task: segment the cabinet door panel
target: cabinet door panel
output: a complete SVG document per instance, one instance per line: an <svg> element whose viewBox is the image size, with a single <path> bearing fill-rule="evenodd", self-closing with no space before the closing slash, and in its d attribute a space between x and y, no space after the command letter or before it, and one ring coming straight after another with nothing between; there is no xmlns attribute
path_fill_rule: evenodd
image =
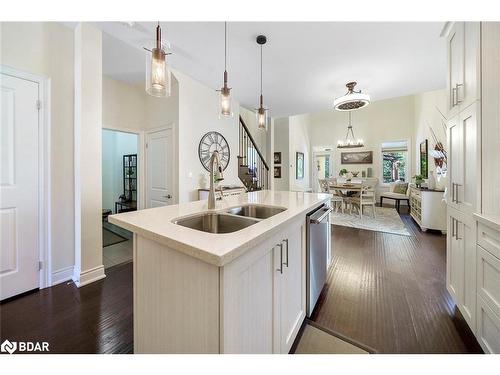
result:
<svg viewBox="0 0 500 375"><path fill-rule="evenodd" d="M459 87L458 94L461 108L465 108L480 98L480 92L479 87L480 77L479 73L480 65L480 22L463 22L464 33L463 31L464 39L464 58L463 56L464 66L463 85Z"/></svg>
<svg viewBox="0 0 500 375"><path fill-rule="evenodd" d="M223 341L221 349L223 353L273 353L273 308L274 270L274 249L267 243L264 249L257 249L225 267L223 273Z"/></svg>
<svg viewBox="0 0 500 375"><path fill-rule="evenodd" d="M476 106L472 105L465 110L460 114L460 119L461 145L462 154L460 158L461 164L459 165L460 169L458 178L457 197L459 201L458 205L460 210L470 214L474 211L476 204L476 198L477 192L476 185L478 184L476 171L478 170L477 155L477 123Z"/></svg>
<svg viewBox="0 0 500 375"><path fill-rule="evenodd" d="M458 210L458 203L456 203L456 184L462 184L462 177L461 172L463 168L462 157L463 147L462 124L459 120L458 115L448 121L448 134L449 156L448 160L449 186L449 190L450 192L448 200L448 204Z"/></svg>
<svg viewBox="0 0 500 375"><path fill-rule="evenodd" d="M485 353L500 354L500 317L496 315L479 294L478 296L478 309L477 307L478 324L476 336Z"/></svg>
<svg viewBox="0 0 500 375"><path fill-rule="evenodd" d="M449 214L448 219L447 258L447 288L457 306L463 301L463 260L464 258L460 240L458 240L455 236L459 222L454 216L450 215Z"/></svg>
<svg viewBox="0 0 500 375"><path fill-rule="evenodd" d="M305 316L305 306L306 308L304 275L305 267L305 253L303 250L303 228L289 233L286 241L283 241L283 262L284 266L281 278L280 319L281 353L288 353Z"/></svg>
<svg viewBox="0 0 500 375"><path fill-rule="evenodd" d="M464 69L464 27L463 22L455 22L447 38L448 52L448 110L449 118L459 112L458 111L459 107L456 94L458 86L463 83Z"/></svg>
<svg viewBox="0 0 500 375"><path fill-rule="evenodd" d="M474 223L468 222L460 222L458 226L458 237L460 238L463 254L463 300L458 304L463 315L473 332L475 332L476 324L475 318L476 314L476 260L477 262L476 251L475 230Z"/></svg>

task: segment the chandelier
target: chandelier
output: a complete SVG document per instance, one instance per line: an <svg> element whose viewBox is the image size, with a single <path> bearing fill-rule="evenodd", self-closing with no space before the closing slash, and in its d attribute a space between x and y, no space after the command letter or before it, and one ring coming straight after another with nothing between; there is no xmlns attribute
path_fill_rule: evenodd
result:
<svg viewBox="0 0 500 375"><path fill-rule="evenodd" d="M345 139L346 140L339 140L337 144L337 148L355 148L364 147L364 144L362 139L356 139L354 135L353 128L351 122L351 117L352 115L350 110L348 113L348 122L347 133Z"/></svg>

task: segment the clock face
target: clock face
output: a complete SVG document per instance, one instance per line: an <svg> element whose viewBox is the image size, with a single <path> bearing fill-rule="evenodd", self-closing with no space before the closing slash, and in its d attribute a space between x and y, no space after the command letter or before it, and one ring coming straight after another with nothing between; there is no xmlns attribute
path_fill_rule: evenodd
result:
<svg viewBox="0 0 500 375"><path fill-rule="evenodd" d="M230 158L230 149L228 144L226 140L220 133L213 131L205 134L200 141L199 148L199 157L200 161L206 170L210 171L209 163L211 156L214 151L218 151L223 170L227 168Z"/></svg>

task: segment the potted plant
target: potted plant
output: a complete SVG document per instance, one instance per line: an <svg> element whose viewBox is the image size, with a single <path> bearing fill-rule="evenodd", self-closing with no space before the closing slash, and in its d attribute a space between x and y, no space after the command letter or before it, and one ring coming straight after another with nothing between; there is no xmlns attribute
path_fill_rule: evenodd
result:
<svg viewBox="0 0 500 375"><path fill-rule="evenodd" d="M340 170L339 175L339 176L343 177L348 174L348 170L344 168Z"/></svg>
<svg viewBox="0 0 500 375"><path fill-rule="evenodd" d="M418 188L420 188L422 183L424 182L424 179L422 175L416 175L412 177L414 178L412 179L415 179L415 183Z"/></svg>

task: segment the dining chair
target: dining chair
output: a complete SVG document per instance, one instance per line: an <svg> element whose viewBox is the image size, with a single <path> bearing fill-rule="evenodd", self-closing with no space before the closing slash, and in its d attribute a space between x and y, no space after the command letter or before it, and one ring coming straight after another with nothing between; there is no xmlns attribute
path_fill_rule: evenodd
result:
<svg viewBox="0 0 500 375"><path fill-rule="evenodd" d="M334 209L336 213L340 208L343 213L344 211L343 202L341 197L336 190L331 188L331 185L336 183L336 180L331 178L328 178L324 179L319 179L321 188L322 186L322 192L325 188L324 192L328 192L332 196L331 201L333 206L333 210Z"/></svg>
<svg viewBox="0 0 500 375"><path fill-rule="evenodd" d="M351 203L351 207L350 211L352 214L352 209L353 205L357 207L359 211L360 219L362 219L363 213L363 206L368 205L372 206L372 211L374 219L376 217L375 208L375 204L376 200L374 187L370 185L362 185L360 193L358 196L354 196L350 198Z"/></svg>

